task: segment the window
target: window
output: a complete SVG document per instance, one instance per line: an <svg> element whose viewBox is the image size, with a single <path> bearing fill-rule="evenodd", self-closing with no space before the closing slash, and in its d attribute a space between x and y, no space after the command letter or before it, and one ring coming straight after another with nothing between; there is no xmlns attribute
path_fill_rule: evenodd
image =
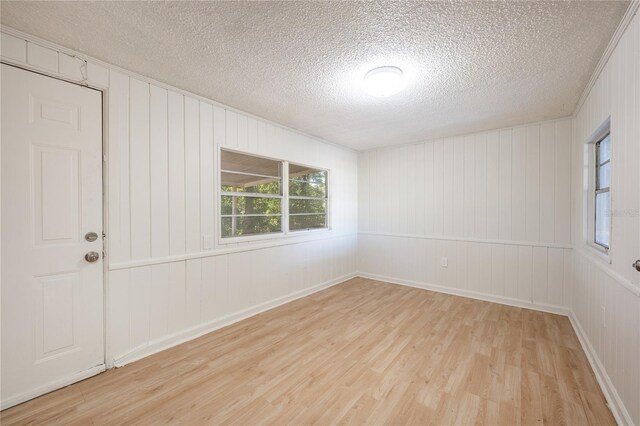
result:
<svg viewBox="0 0 640 426"><path fill-rule="evenodd" d="M225 150L221 150L221 175L220 179L221 191L220 207L221 211L221 234L223 238L250 235L277 233L282 232L282 203L283 199L282 184L282 162Z"/></svg>
<svg viewBox="0 0 640 426"><path fill-rule="evenodd" d="M289 164L289 230L293 231L323 228L327 228L327 171L294 164Z"/></svg>
<svg viewBox="0 0 640 426"><path fill-rule="evenodd" d="M222 238L228 238L274 234L286 234L290 231L299 231L328 228L328 171L320 169L252 155L221 149L220 154L220 234Z"/></svg>
<svg viewBox="0 0 640 426"><path fill-rule="evenodd" d="M611 166L611 142L610 133L608 133L595 144L595 173L594 212L595 216L594 221L594 243L608 250L610 245L610 234L611 222L610 207L611 203L610 196Z"/></svg>

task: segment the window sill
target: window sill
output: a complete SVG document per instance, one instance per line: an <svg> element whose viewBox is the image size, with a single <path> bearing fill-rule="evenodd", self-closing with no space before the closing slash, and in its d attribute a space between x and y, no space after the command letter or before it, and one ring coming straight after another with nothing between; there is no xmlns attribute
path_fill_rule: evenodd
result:
<svg viewBox="0 0 640 426"><path fill-rule="evenodd" d="M593 254L597 258L607 264L611 264L611 258L610 249L606 249L601 246L589 243L584 243L583 245L589 253Z"/></svg>
<svg viewBox="0 0 640 426"><path fill-rule="evenodd" d="M295 237L303 237L309 235L315 235L329 232L333 229L329 227L327 228L309 230L302 230L290 231L287 233L282 232L278 233L254 235L243 236L223 238L218 238L218 244L221 246L232 244L241 243L270 240L285 239Z"/></svg>

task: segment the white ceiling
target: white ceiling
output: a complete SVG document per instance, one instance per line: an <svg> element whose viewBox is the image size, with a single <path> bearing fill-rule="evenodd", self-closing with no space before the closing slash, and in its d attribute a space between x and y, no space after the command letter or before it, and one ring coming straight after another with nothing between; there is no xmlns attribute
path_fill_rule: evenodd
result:
<svg viewBox="0 0 640 426"><path fill-rule="evenodd" d="M357 149L411 142L570 115L629 2L352 2L17 2L1 2L1 23L169 84L342 145ZM387 99L374 98L361 91L362 77L371 67L394 64L404 70L408 84L404 91Z"/></svg>

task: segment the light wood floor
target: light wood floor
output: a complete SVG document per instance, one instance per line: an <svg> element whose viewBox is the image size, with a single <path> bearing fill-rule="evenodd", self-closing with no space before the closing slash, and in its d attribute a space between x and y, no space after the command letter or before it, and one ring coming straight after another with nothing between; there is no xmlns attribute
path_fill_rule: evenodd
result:
<svg viewBox="0 0 640 426"><path fill-rule="evenodd" d="M532 311L358 278L259 315L116 370L112 370L3 412L0 419L3 425L36 423L115 424L254 424L261 423L284 424L507 424L593 424L602 425L615 423L567 317Z"/></svg>

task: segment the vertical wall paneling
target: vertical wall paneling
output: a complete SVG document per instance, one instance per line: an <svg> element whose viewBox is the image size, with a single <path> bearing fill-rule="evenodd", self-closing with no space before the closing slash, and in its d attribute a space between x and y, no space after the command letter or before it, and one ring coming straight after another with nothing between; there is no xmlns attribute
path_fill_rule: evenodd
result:
<svg viewBox="0 0 640 426"><path fill-rule="evenodd" d="M433 211L433 235L443 235L444 231L444 214L446 204L444 200L444 145L442 141L434 141L433 146L433 201L427 209ZM429 224L427 223L427 229L429 229ZM428 151L427 147L424 152Z"/></svg>
<svg viewBox="0 0 640 426"><path fill-rule="evenodd" d="M151 341L161 338L169 333L169 317L167 314L170 310L170 305L171 287L170 280L171 276L170 271L171 265L166 263L151 266L151 280L149 296L150 300L149 325L150 323L149 336Z"/></svg>
<svg viewBox="0 0 640 426"><path fill-rule="evenodd" d="M360 272L382 278L443 287L494 297L513 299L561 310L564 297L565 248L556 242L556 214L566 223L570 222L570 211L557 208L557 188L570 186L570 174L557 172L557 157L560 147L567 152L571 143L571 119L562 119L489 132L425 142L413 145L372 150L359 154L359 215L360 225L359 258ZM410 185L396 185L397 179L405 179ZM445 268L439 264L444 256L449 264ZM364 202L365 193L377 195ZM415 213L406 217L404 210Z"/></svg>
<svg viewBox="0 0 640 426"><path fill-rule="evenodd" d="M127 261L131 259L130 231L130 176L129 159L130 155L129 124L129 78L124 75L111 71L109 75L109 111L108 131L109 139L108 143L109 191L109 262L116 262Z"/></svg>
<svg viewBox="0 0 640 426"><path fill-rule="evenodd" d="M525 178L526 182L525 203L525 236L524 240L536 242L540 240L540 127L536 125L527 127L526 132L526 165Z"/></svg>
<svg viewBox="0 0 640 426"><path fill-rule="evenodd" d="M510 245L505 245L504 266L505 296L516 300L519 296L518 292L519 284L518 276L519 266L519 262L518 258L519 254L518 250L518 246Z"/></svg>
<svg viewBox="0 0 640 426"><path fill-rule="evenodd" d="M171 255L180 255L186 252L186 228L185 174L185 128L184 121L185 115L184 96L170 91L168 97L168 127L169 171L169 227L170 233L169 242Z"/></svg>
<svg viewBox="0 0 640 426"><path fill-rule="evenodd" d="M190 259L186 263L186 321L188 326L193 326L201 322L202 303L203 301L202 294L202 259Z"/></svg>
<svg viewBox="0 0 640 426"><path fill-rule="evenodd" d="M130 286L131 282L129 269L124 269L109 272L109 286L108 299L109 313L108 317L109 325L109 343L111 352L115 357L120 356L131 350L130 337Z"/></svg>
<svg viewBox="0 0 640 426"><path fill-rule="evenodd" d="M571 230L571 222L570 218L571 212L571 144L564 142L571 139L572 131L570 122L566 121L556 122L555 137L555 187L554 208L555 242L561 244L567 244L572 241Z"/></svg>
<svg viewBox="0 0 640 426"><path fill-rule="evenodd" d="M360 167L367 170L367 179L358 185L362 193L384 187L391 179L401 176L396 169L400 169L413 184L406 187L394 187L389 202L378 202L378 197L371 198L366 206L361 206L360 218L368 218L368 224L361 229L373 232L383 232L387 225L401 233L462 238L483 238L553 244L555 236L554 227L557 185L566 185L556 173L555 127L571 128L564 125L571 120L560 120L490 133L423 143L412 146L369 151L360 155ZM394 218L394 210L384 206L388 204L418 209L415 219L399 214ZM570 131L560 143L566 147L570 144ZM558 210L558 215L569 216L569 211ZM543 209L550 220L540 218ZM541 152L541 130L545 138ZM511 235L511 228L517 228L516 236ZM422 223L420 217L424 217L424 229ZM546 238L540 237L542 231Z"/></svg>
<svg viewBox="0 0 640 426"><path fill-rule="evenodd" d="M474 191L475 199L475 205L474 220L475 226L473 236L476 238L487 238L487 167L488 163L487 154L487 134L481 134L476 136L475 155L476 164L475 165L475 187Z"/></svg>
<svg viewBox="0 0 640 426"><path fill-rule="evenodd" d="M506 296L505 291L505 247L501 244L491 244L491 289L490 293L502 297Z"/></svg>
<svg viewBox="0 0 640 426"><path fill-rule="evenodd" d="M176 333L186 328L187 324L187 312L186 299L187 293L186 288L186 262L182 261L169 263L169 282L168 286L169 300L169 305L166 314L168 325L167 333L171 334Z"/></svg>
<svg viewBox="0 0 640 426"><path fill-rule="evenodd" d="M228 147L233 148L237 148L238 144L238 128L237 113L230 111L226 111L226 120L225 127L226 131L225 136L225 143Z"/></svg>
<svg viewBox="0 0 640 426"><path fill-rule="evenodd" d="M247 117L241 114L237 114L237 147L242 150L248 150L248 126Z"/></svg>
<svg viewBox="0 0 640 426"><path fill-rule="evenodd" d="M416 177L418 168L416 161L415 151L416 145L410 145L406 147L406 154L404 158L407 175L407 181L413 183L408 187L409 196L405 198L403 220L403 233L406 233L410 229L414 230L417 229L416 215L412 212L415 212L418 199L422 197L417 197L417 181ZM418 166L422 169L422 165Z"/></svg>
<svg viewBox="0 0 640 426"><path fill-rule="evenodd" d="M462 214L463 220L461 236L472 238L475 234L475 221L477 212L475 208L476 198L476 159L476 138L473 136L468 136L464 138L464 165L462 190L463 194L463 201Z"/></svg>
<svg viewBox="0 0 640 426"><path fill-rule="evenodd" d="M512 238L512 201L511 197L512 185L512 133L510 129L499 132L499 225L499 240L508 240Z"/></svg>
<svg viewBox="0 0 640 426"><path fill-rule="evenodd" d="M532 286L532 300L539 303L550 304L549 298L548 277L548 249L545 247L533 247L533 259L532 263L533 267Z"/></svg>
<svg viewBox="0 0 640 426"><path fill-rule="evenodd" d="M513 130L512 137L512 158L511 177L512 183L511 190L511 224L511 238L516 241L526 241L526 195L527 149L526 140L527 128L521 127Z"/></svg>
<svg viewBox="0 0 640 426"><path fill-rule="evenodd" d="M368 205L368 191L366 191L364 187L361 187L362 183L367 179L368 171L368 162L365 160L358 162L358 205L363 206ZM358 208L358 227L359 231L363 231L368 230L368 222L367 218L368 212L368 207L366 208Z"/></svg>
<svg viewBox="0 0 640 426"><path fill-rule="evenodd" d="M129 300L130 310L129 308L130 347L135 348L147 345L150 340L151 319L150 314L150 308L151 304L150 300L151 282L151 266L144 266L146 267L135 268L130 271L129 292Z"/></svg>
<svg viewBox="0 0 640 426"><path fill-rule="evenodd" d="M466 143L465 137L454 138L453 149L453 199L453 213L452 217L453 221L452 231L451 235L458 237L462 237L464 233L465 195L464 187Z"/></svg>
<svg viewBox="0 0 640 426"><path fill-rule="evenodd" d="M199 102L193 98L185 97L184 102L184 119L185 133L184 138L185 150L185 192L186 208L185 217L187 218L186 225L186 248L187 252L197 252L201 250L200 211L201 213L200 200L200 147Z"/></svg>
<svg viewBox="0 0 640 426"><path fill-rule="evenodd" d="M130 78L130 165L131 175L130 179L131 237L131 255L133 260L146 259L150 257L151 252L150 201L150 147L149 134L150 128L149 113L150 109L149 98L149 84Z"/></svg>
<svg viewBox="0 0 640 426"><path fill-rule="evenodd" d="M434 204L427 200L434 200L434 161L433 144L420 144L416 146L416 157L419 164L423 164L423 167L419 167L417 174L417 196L419 200L416 213L418 217L417 220L416 232L421 235L427 234L434 235L433 227L434 219Z"/></svg>
<svg viewBox="0 0 640 426"><path fill-rule="evenodd" d="M555 123L546 122L540 126L540 142L539 169L540 173L539 182L539 231L540 241L545 242L555 242L555 187L556 183L555 176L555 162L556 158L555 149Z"/></svg>
<svg viewBox="0 0 640 426"><path fill-rule="evenodd" d="M557 306L565 306L564 301L564 250L557 248L550 248L548 251L548 276L547 274L548 303Z"/></svg>
<svg viewBox="0 0 640 426"><path fill-rule="evenodd" d="M169 184L168 111L167 90L151 85L150 96L150 177L151 199L151 213L150 217L151 229L151 257L167 257L170 253L169 240Z"/></svg>
<svg viewBox="0 0 640 426"><path fill-rule="evenodd" d="M492 132L487 135L486 164L485 168L486 172L486 201L485 205L486 209L486 238L496 240L500 238L500 193L500 141L498 132Z"/></svg>
<svg viewBox="0 0 640 426"><path fill-rule="evenodd" d="M214 183L214 167L213 122L213 111L211 105L200 101L200 131L199 135L200 139L200 192L201 208L200 219L201 223L200 228L203 250L212 250L214 247L214 196L215 192Z"/></svg>

